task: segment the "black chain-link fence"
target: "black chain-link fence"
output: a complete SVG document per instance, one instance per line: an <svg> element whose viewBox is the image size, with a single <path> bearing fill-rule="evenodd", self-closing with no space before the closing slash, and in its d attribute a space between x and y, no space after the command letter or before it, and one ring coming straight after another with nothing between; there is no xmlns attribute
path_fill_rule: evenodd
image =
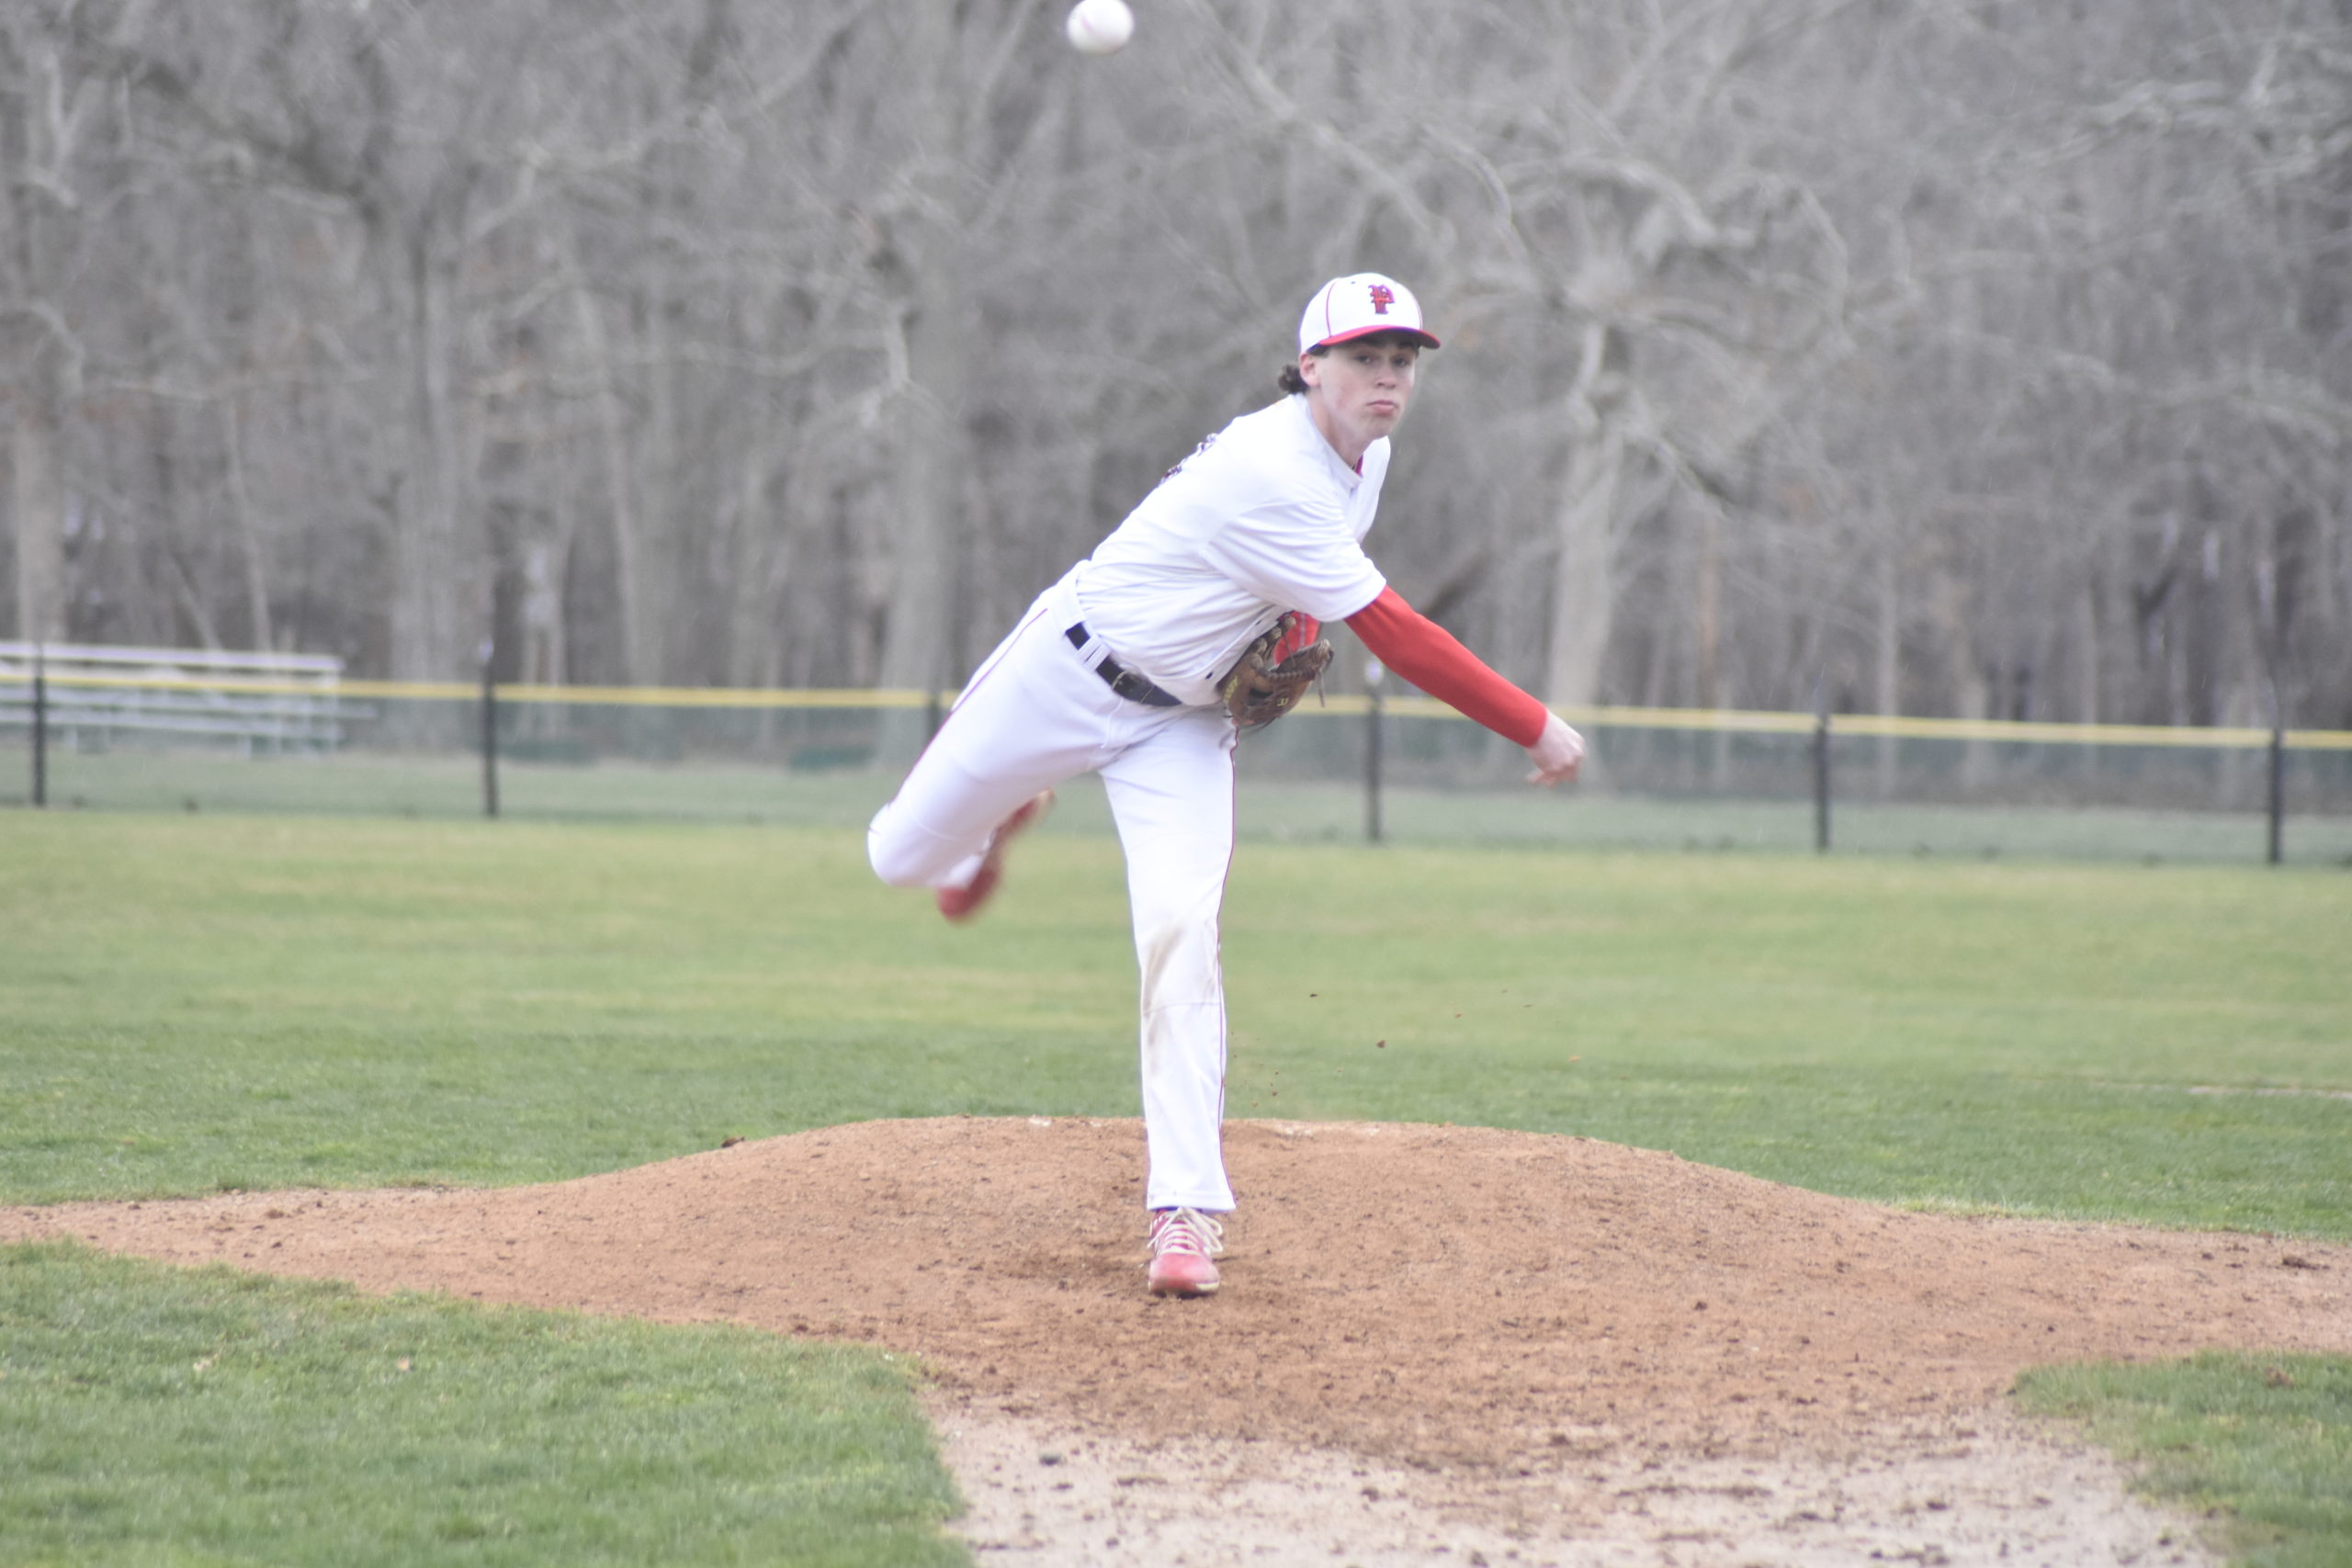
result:
<svg viewBox="0 0 2352 1568"><path fill-rule="evenodd" d="M1247 837L1645 848L2260 862L2352 864L2352 733L2166 729L1772 714L1605 709L1572 715L1592 747L1584 782L1557 791L1526 788L1524 753L1427 698L1316 703L1240 744L1240 827ZM945 698L918 693L476 688L219 672L33 668L0 658L0 805L93 810L294 812L861 825L883 800L943 711ZM1080 784L1056 819L1063 829L1109 828L1099 794Z"/></svg>

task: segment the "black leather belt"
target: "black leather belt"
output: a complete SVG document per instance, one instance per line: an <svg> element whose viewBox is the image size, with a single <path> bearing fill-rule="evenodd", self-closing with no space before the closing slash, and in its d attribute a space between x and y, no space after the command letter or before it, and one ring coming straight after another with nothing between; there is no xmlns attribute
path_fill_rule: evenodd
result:
<svg viewBox="0 0 2352 1568"><path fill-rule="evenodd" d="M1143 705L1156 707L1182 706L1182 700L1138 673L1126 669L1106 654L1094 667L1094 671L1120 696ZM1082 622L1069 626L1065 635L1073 647L1082 649L1091 638Z"/></svg>

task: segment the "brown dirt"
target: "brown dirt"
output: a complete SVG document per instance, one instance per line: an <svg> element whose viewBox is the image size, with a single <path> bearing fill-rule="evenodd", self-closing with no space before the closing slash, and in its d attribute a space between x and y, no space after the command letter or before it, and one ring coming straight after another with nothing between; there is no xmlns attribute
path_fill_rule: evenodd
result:
<svg viewBox="0 0 2352 1568"><path fill-rule="evenodd" d="M2209 1347L2352 1351L2352 1249L2298 1241L1896 1212L1590 1140L1453 1127L1235 1122L1227 1136L1241 1211L1229 1228L1224 1293L1200 1302L1152 1301L1141 1292L1140 1127L1135 1121L954 1119L842 1125L550 1186L482 1190L314 1191L0 1211L0 1236L74 1235L112 1251L662 1321L723 1320L886 1346L924 1357L950 1402L1143 1442L1253 1438L1404 1466L1539 1475L1647 1449L1699 1459L1835 1444L1856 1432L1973 1419L2030 1364L2085 1358L2171 1358Z"/></svg>

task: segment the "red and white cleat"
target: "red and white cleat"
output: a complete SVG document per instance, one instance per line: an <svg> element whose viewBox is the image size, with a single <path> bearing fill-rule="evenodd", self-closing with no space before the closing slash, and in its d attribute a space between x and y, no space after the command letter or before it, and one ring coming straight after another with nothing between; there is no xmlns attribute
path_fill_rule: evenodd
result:
<svg viewBox="0 0 2352 1568"><path fill-rule="evenodd" d="M1151 1294L1195 1297L1214 1293L1220 1284L1219 1272L1212 1259L1224 1250L1221 1221L1193 1209L1182 1207L1154 1212L1150 1233L1151 1259L1148 1267L1148 1288Z"/></svg>
<svg viewBox="0 0 2352 1568"><path fill-rule="evenodd" d="M1047 789L1023 804L1006 818L992 833L978 873L966 887L942 887L935 890L937 907L944 917L952 921L962 921L974 917L994 894L1001 881L1004 853L1010 840L1042 818L1054 802L1054 791Z"/></svg>

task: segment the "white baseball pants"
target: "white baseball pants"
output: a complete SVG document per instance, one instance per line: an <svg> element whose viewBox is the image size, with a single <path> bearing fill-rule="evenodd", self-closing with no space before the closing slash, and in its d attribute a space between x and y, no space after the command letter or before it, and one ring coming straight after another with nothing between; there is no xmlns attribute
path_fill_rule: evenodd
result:
<svg viewBox="0 0 2352 1568"><path fill-rule="evenodd" d="M980 667L898 792L869 827L869 857L877 874L893 886L967 886L977 873L990 832L1017 807L1041 791L1087 771L1102 774L1125 852L1141 991L1141 1088L1148 1151L1147 1207L1226 1212L1235 1206L1220 1150L1227 1043L1219 952L1219 912L1233 847L1233 727L1220 707L1150 707L1117 695L1066 637L1080 615L1073 595L1057 584Z"/></svg>

